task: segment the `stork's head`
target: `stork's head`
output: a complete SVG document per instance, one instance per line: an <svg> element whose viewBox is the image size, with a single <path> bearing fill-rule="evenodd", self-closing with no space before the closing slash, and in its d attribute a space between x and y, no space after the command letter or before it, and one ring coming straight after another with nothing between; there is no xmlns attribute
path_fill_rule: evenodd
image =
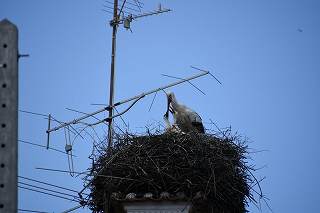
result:
<svg viewBox="0 0 320 213"><path fill-rule="evenodd" d="M175 96L173 92L167 92L169 93L165 93L167 94L168 102L175 102L176 101Z"/></svg>
<svg viewBox="0 0 320 213"><path fill-rule="evenodd" d="M174 113L175 110L174 109L177 103L176 98L175 100L175 96L173 92L165 92L167 96L167 114L170 110L171 113Z"/></svg>

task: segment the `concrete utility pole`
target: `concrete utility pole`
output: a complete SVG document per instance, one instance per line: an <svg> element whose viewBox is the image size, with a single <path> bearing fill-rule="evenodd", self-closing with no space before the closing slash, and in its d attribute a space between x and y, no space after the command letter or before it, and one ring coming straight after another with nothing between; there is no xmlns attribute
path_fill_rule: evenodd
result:
<svg viewBox="0 0 320 213"><path fill-rule="evenodd" d="M111 66L110 85L109 106L109 118L112 118L113 114L114 93L115 71L115 66L116 46L116 38L118 23L118 0L114 0L114 6L113 17L113 21L111 22L112 28L113 26L112 39L112 47L111 62ZM109 123L108 130L108 150L111 146L112 144L113 126L113 122L112 124L113 119L109 119L108 122Z"/></svg>
<svg viewBox="0 0 320 213"><path fill-rule="evenodd" d="M6 19L5 19L0 22L0 213L13 213L17 212L17 183L18 161L18 147L17 143L18 131L18 30L16 26Z"/></svg>

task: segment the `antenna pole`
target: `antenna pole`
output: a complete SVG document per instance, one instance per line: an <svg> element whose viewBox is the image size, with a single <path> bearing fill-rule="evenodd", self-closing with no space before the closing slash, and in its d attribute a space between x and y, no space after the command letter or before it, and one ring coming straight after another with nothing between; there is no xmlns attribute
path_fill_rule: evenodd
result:
<svg viewBox="0 0 320 213"><path fill-rule="evenodd" d="M112 118L107 122L109 123L108 128L108 149L112 146L113 130L113 118L112 120L113 112L114 94L115 70L115 66L116 46L116 37L118 24L118 16L117 12L118 8L118 0L114 0L114 12L113 20L111 23L112 29L113 27L112 36L112 47L111 62L111 66L110 85L109 106L109 118Z"/></svg>

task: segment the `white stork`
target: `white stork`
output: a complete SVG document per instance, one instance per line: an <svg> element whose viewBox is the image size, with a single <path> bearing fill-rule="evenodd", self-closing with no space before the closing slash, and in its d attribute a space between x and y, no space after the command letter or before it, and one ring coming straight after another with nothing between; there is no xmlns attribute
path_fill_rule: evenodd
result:
<svg viewBox="0 0 320 213"><path fill-rule="evenodd" d="M174 128L178 127L181 131L186 133L191 132L205 133L204 126L203 126L201 117L194 111L191 109L183 105L178 103L175 97L174 93L171 92L167 94L167 102L168 100L167 110L164 116L164 119L168 128ZM169 110L172 114L174 119L174 122L173 127L170 127L170 123L168 119L169 115Z"/></svg>

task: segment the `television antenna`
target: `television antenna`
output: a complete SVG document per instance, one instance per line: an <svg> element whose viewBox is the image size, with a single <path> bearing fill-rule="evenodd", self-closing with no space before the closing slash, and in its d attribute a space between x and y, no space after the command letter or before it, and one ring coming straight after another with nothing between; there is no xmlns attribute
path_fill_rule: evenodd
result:
<svg viewBox="0 0 320 213"><path fill-rule="evenodd" d="M114 111L113 113L114 103L114 96L115 74L115 66L116 50L116 46L117 30L119 25L123 24L124 28L131 30L131 24L132 20L135 20L141 18L171 11L170 9L164 9L160 4L157 10L141 14L142 15L134 15L130 14L126 16L123 15L123 10L126 4L127 0L123 0L122 3L120 10L118 7L118 0L114 0L113 11L113 18L110 22L110 26L112 27L112 44L111 63L110 78L109 101L109 105L108 109L109 113L108 126L108 149L112 146L113 124L113 117ZM134 2L141 11L141 4L138 0L134 0ZM121 13L123 16L123 18L121 18ZM118 12L119 9L119 14Z"/></svg>

